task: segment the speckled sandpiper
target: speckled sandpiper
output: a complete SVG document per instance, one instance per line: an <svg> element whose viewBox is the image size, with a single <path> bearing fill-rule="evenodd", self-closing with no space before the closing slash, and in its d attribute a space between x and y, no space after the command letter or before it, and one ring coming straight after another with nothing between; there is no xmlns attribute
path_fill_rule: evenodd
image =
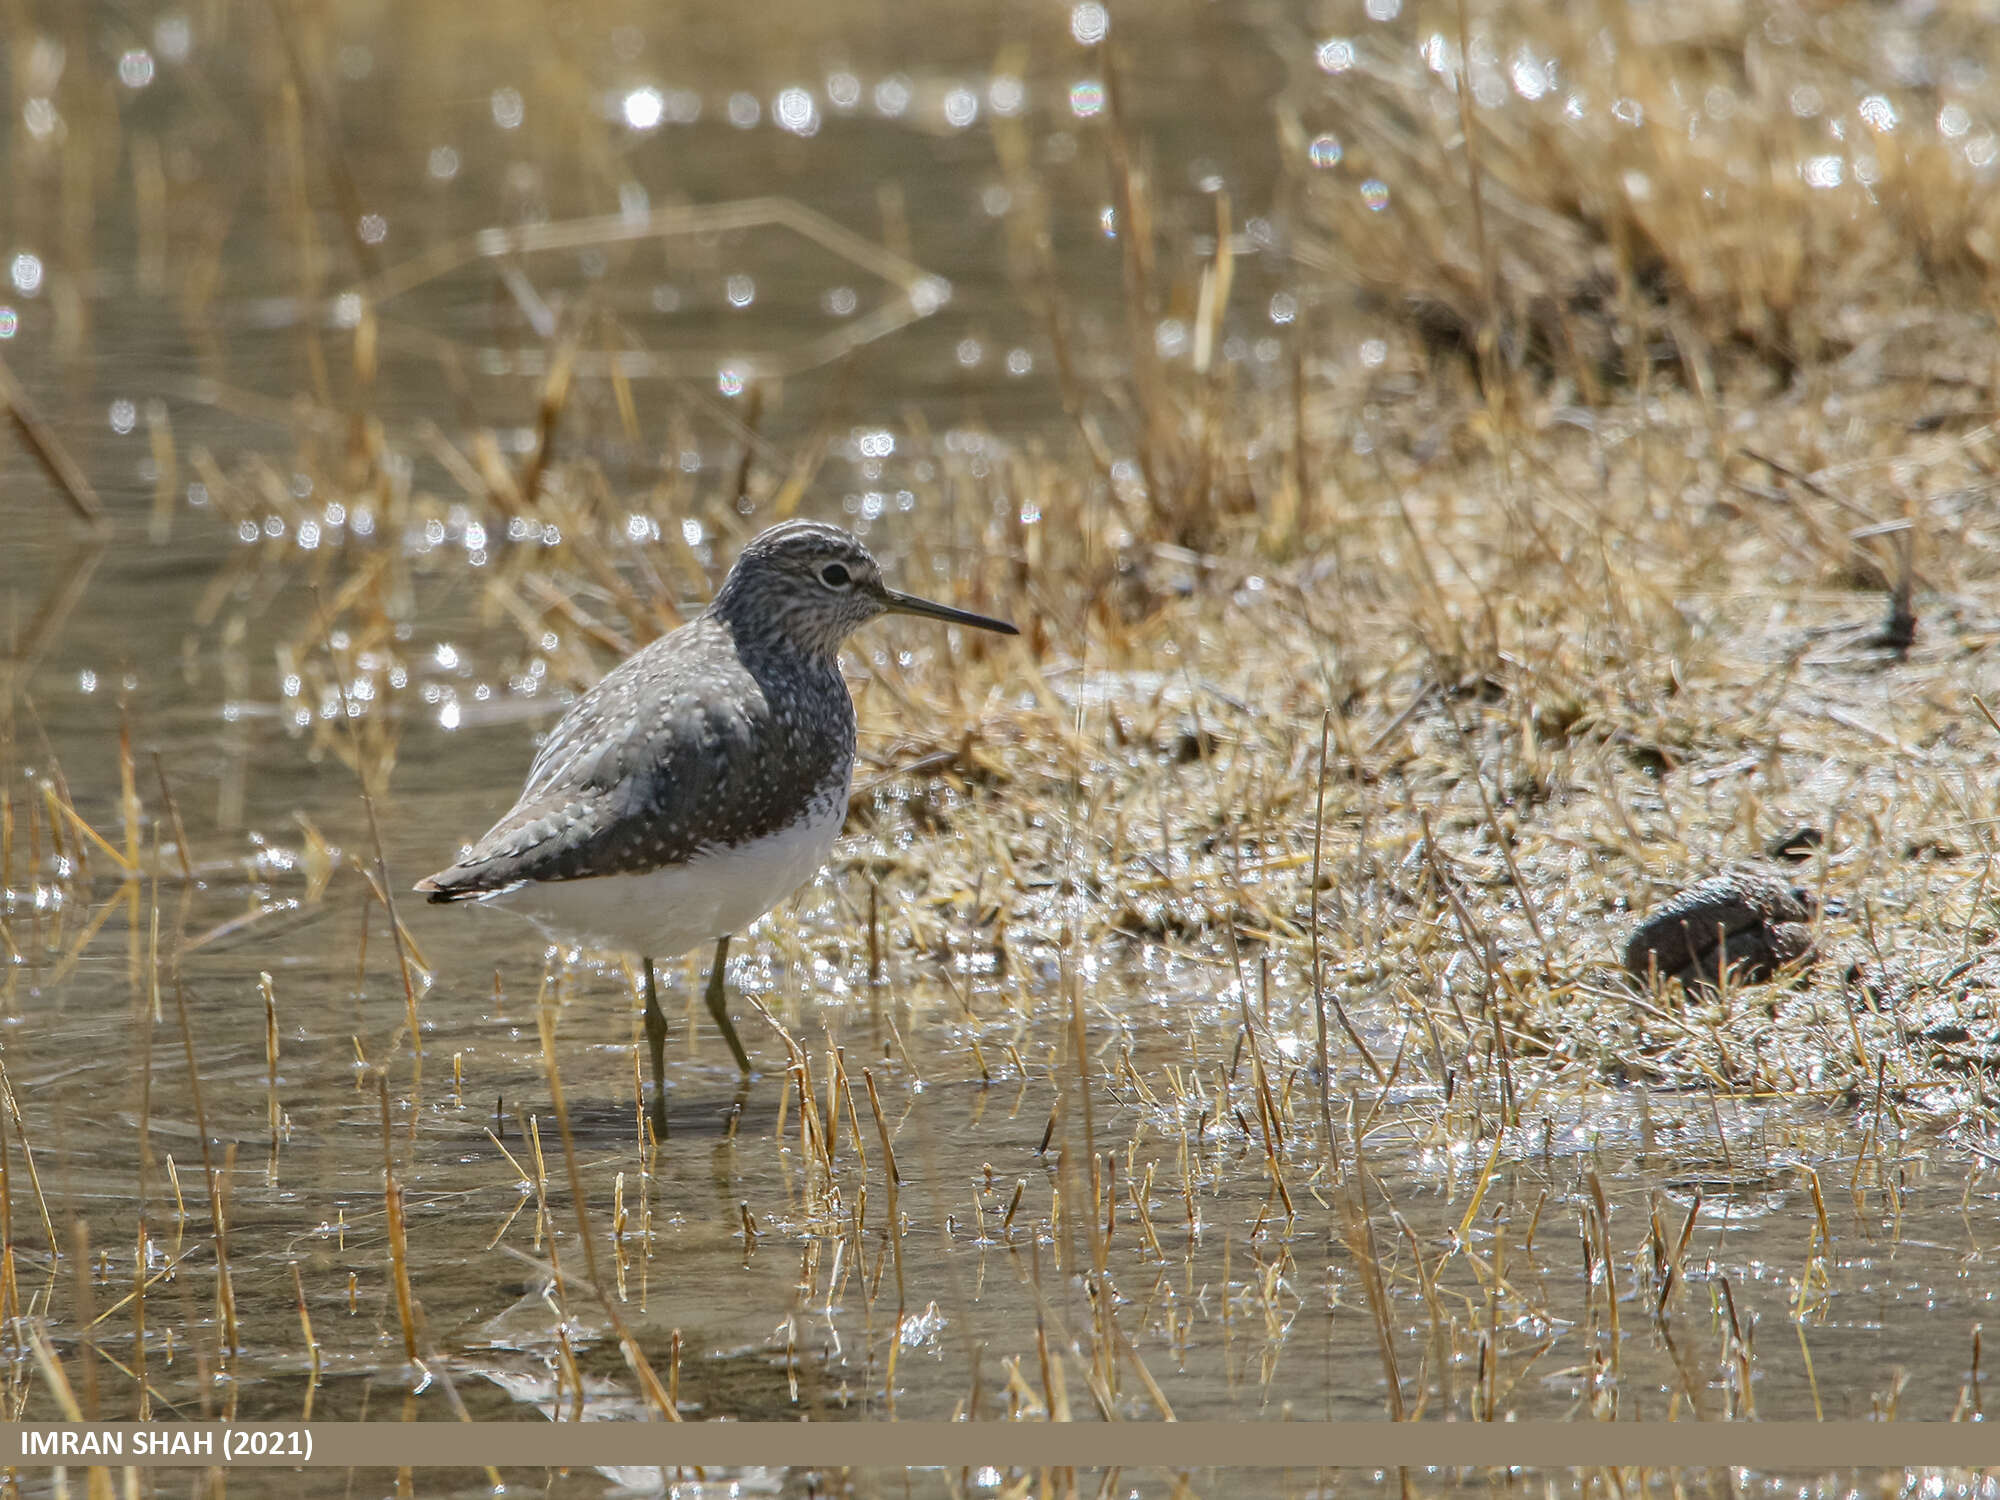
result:
<svg viewBox="0 0 2000 1500"><path fill-rule="evenodd" d="M886 612L911 614L1016 635L1011 624L890 590L867 547L843 528L793 521L767 530L748 543L705 612L626 659L569 709L542 745L514 807L449 867L416 884L434 902L485 901L510 907L589 946L638 954L644 964L646 1029L654 1088L650 1116L657 1137L667 1136L662 1057L667 1023L659 1006L653 960L716 944L705 1000L744 1073L751 1067L727 1010L723 980L729 939L803 884L825 863L846 815L856 740L855 708L838 666L838 648L853 630Z"/></svg>

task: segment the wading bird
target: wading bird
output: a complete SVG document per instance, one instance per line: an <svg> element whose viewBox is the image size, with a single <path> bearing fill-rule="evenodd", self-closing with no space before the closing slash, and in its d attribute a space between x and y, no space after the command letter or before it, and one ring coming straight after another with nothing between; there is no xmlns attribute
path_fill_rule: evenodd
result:
<svg viewBox="0 0 2000 1500"><path fill-rule="evenodd" d="M416 884L434 902L481 901L514 909L587 945L639 955L644 965L646 1030L654 1089L650 1115L657 1137L667 1134L663 1068L666 1020L658 1002L654 960L715 944L705 1000L741 1069L751 1067L727 1009L723 984L729 939L811 878L826 862L847 813L856 740L856 713L837 661L840 645L854 629L886 613L913 614L1011 635L1012 624L893 591L862 541L840 527L794 521L769 529L748 543L705 612L626 659L569 709L543 744L514 807L449 867Z"/></svg>

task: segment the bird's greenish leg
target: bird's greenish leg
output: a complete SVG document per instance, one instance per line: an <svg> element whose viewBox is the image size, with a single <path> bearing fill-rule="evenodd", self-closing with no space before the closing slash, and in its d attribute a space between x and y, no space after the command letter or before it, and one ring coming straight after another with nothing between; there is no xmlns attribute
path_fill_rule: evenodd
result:
<svg viewBox="0 0 2000 1500"><path fill-rule="evenodd" d="M725 994L726 954L730 939L727 935L718 941L706 994L707 1007L717 1023L741 1071L747 1075L751 1070L751 1065L728 1012Z"/></svg>
<svg viewBox="0 0 2000 1500"><path fill-rule="evenodd" d="M664 1083L664 1047L667 1034L667 1021L659 1005L654 965L650 958L644 958L645 988L645 1022L654 1091L649 1115L656 1140L663 1142L668 1138L668 1124Z"/></svg>

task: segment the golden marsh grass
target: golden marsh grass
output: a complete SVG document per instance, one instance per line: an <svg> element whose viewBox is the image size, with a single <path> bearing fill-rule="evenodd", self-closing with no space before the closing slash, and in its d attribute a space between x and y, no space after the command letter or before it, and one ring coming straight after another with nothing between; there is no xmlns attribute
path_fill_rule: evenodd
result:
<svg viewBox="0 0 2000 1500"><path fill-rule="evenodd" d="M923 37L862 6L805 15L777 41L732 24L488 5L473 49L460 9L212 4L154 17L11 13L9 381L7 687L0 729L0 1397L9 1413L463 1420L1977 1417L2000 1023L1992 881L1995 603L1991 48L1973 11L1378 5L1226 20L1191 7L1036 9ZM703 603L744 539L792 513L861 525L904 586L1021 623L1018 645L884 624L850 653L863 745L847 832L832 868L754 933L735 971L760 1076L739 1091L685 965L670 965L673 1139L644 1131L631 969L401 894L507 800L556 705ZM1817 960L1769 985L1640 986L1617 963L1640 914L1805 823ZM1104 1475L939 1478L952 1493L1110 1493ZM771 1479L784 1492L877 1493L880 1476ZM1234 1492L1201 1474L1135 1480L1147 1494Z"/></svg>

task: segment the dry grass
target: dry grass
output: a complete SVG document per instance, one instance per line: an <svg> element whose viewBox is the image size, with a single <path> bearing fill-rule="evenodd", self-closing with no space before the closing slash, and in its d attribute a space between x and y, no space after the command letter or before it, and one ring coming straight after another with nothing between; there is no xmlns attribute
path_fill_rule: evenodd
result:
<svg viewBox="0 0 2000 1500"><path fill-rule="evenodd" d="M720 1150L776 1151L769 1171L739 1166L731 1209L669 1223L664 1154L635 1131L577 1139L562 1100L589 1087L558 1057L618 981L558 964L528 1072L558 1118L502 1119L478 1183L423 1129L426 1108L483 1108L455 1064L449 1107L433 1032L445 1005L506 1010L498 979L431 963L392 890L406 874L343 797L310 822L296 874L242 882L269 899L178 944L172 899L233 877L190 856L181 813L138 792L67 784L14 703L0 940L47 987L94 941L106 875L120 882L147 1088L180 1089L197 1115L204 1191L149 1165L135 1214L161 1271L110 1268L94 1283L35 1181L42 1124L6 1087L0 1336L10 1412L72 1400L137 1405L84 1316L128 1318L143 1380L158 1383L161 1329L246 1381L285 1348L307 1380L336 1360L468 1375L488 1354L449 1346L450 1281L423 1261L429 1203L491 1208L491 1241L531 1258L551 1314L528 1343L547 1374L535 1400L567 1415L728 1409L727 1360L682 1344L687 1269L757 1287L753 1332L789 1411L1061 1417L1890 1414L1917 1401L1865 1360L1814 1364L1815 1339L1864 1352L1848 1313L1877 1244L1952 1216L1997 1149L1990 266L1996 251L1986 177L1930 91L1861 66L1895 28L1879 17L1584 6L1562 19L1440 11L1355 39L1332 73L1314 62L1323 37L1279 35L1291 291L1275 361L1225 355L1242 315L1238 254L1267 256L1226 199L1162 203L1143 97L1146 58L1099 49L1106 106L1078 131L1120 224L1120 305L1085 309L1062 273L1062 183L1044 171L1027 117L995 119L995 160L1011 194L1017 286L1039 323L1064 419L1025 437L910 418L894 430L918 525L870 529L911 584L1025 627L1019 646L890 628L858 644L850 665L864 729L856 798L835 873L770 928L750 983L770 1023L764 1115L737 1099ZM172 525L245 529L194 624L303 757L332 757L389 799L466 677L439 656L448 643L526 704L578 689L637 644L673 627L757 528L814 509L855 453L840 390L807 420L781 382L727 404L683 392L671 435L721 434L733 461L644 479L603 458L649 392L577 373L578 324L551 334L529 442L395 420L374 318L300 331L316 386L288 411L293 451L183 457L163 422L153 449L198 475L209 507ZM334 1320L356 1285L307 1280L267 1230L231 1223L232 1165L209 1160L200 1037L181 1011L188 1079L153 1084L152 1032L211 944L274 923L286 905L364 914L340 960L395 996L372 1035L357 1027L357 1084L380 1106L377 1208L338 1220L378 1247L371 1303L388 1356ZM1793 983L1638 992L1614 968L1633 916L1800 822L1827 833L1802 878L1820 897L1820 962ZM288 238L334 256L309 205L341 196L309 94L274 170ZM295 1004L266 977L244 1138L270 1142L273 1180L306 1090L280 1094L276 1018ZM1964 1417L1981 1394L1955 1356L1922 1371L1920 1413ZM1970 17L1924 21L1909 44L1944 60L1970 35ZM604 121L566 116L582 162L609 169ZM1745 1285L1750 1252L1788 1268L1777 1285ZM1765 1220L1752 1242L1728 1239L1732 1214ZM632 1078L599 1070L596 1086L635 1100Z"/></svg>

